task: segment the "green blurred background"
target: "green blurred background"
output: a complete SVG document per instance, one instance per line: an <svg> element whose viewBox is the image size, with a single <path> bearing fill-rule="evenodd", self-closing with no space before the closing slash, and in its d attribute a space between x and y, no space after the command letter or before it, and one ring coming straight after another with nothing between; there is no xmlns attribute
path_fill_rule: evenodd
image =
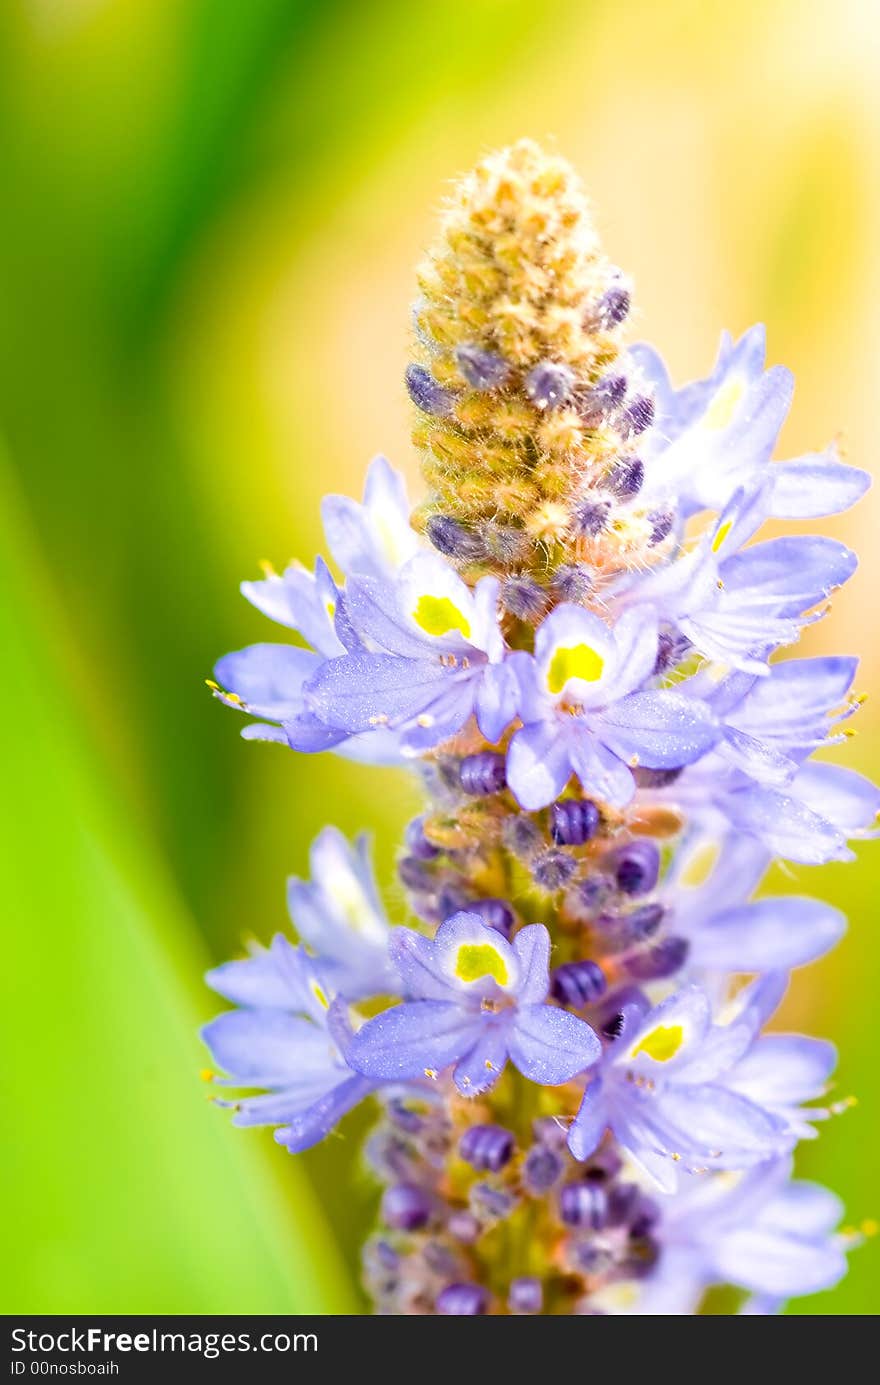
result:
<svg viewBox="0 0 880 1385"><path fill-rule="evenodd" d="M196 1027L214 1008L200 980L203 967L283 925L285 874L304 871L308 841L329 818L348 831L371 825L393 915L403 914L391 867L395 840L414 803L412 786L393 774L241 743L235 718L209 699L203 681L219 653L267 636L267 625L236 595L239 579L319 549L318 498L330 489L359 495L365 463L381 448L414 477L402 383L412 273L446 182L488 148L526 134L553 141L584 173L609 250L638 280L639 331L662 346L679 381L709 368L720 328L767 322L771 357L795 368L799 386L782 453L812 449L842 431L851 460L872 467L877 394L880 161L877 0L629 0L452 0L415 6L402 0L5 0L0 9L0 614L5 665L3 883L8 925L2 980L2 1182L8 1201L4 1312L358 1312L356 1248L375 1195L352 1167L357 1124L304 1158L287 1158L264 1132L235 1132L206 1099ZM880 855L866 846L856 866L778 872L777 887L820 892L851 911L852 931L835 956L795 979L785 1019L836 1039L842 1051L838 1096L856 1092L860 1104L802 1153L801 1168L843 1192L852 1224L876 1216L878 909ZM826 527L862 551L862 570L804 646L862 653L861 690L877 687L878 496ZM863 1315L877 1310L877 1242L856 1252L846 1284L796 1311ZM845 762L880 770L880 724L870 701Z"/></svg>

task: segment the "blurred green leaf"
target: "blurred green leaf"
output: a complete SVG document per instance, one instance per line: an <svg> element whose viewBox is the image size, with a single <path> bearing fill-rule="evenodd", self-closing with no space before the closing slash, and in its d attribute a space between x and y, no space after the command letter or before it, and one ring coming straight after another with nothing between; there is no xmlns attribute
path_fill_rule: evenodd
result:
<svg viewBox="0 0 880 1385"><path fill-rule="evenodd" d="M1 750L4 769L2 860L7 928L0 1009L1 1049L16 1060L3 1063L2 1106L7 1126L0 1166L8 1197L3 1299L5 1312L344 1312L351 1307L345 1275L296 1164L230 1127L224 1114L209 1104L197 1073L205 1058L195 1034L200 1010L189 987L203 969L190 924L164 879L150 843L137 832L79 728L76 708L65 689L65 639L15 504L0 455L0 628L11 714L4 719ZM290 1183L286 1199L277 1179Z"/></svg>

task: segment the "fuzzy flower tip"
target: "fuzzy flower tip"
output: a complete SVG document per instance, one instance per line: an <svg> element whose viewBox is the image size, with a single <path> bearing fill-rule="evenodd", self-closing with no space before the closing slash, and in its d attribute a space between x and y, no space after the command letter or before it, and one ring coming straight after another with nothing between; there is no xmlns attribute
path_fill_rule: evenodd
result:
<svg viewBox="0 0 880 1385"><path fill-rule="evenodd" d="M322 507L331 567L294 565L242 585L248 601L297 638L257 644L219 660L214 695L249 718L245 737L412 769L423 782L425 808L407 829L397 868L412 911L409 924L392 928L373 878L367 846L326 828L312 846L309 877L288 882L293 933L209 973L208 982L233 1006L204 1029L237 1125L269 1124L291 1152L318 1142L367 1096L380 1108L364 1157L383 1187L379 1226L364 1250L364 1277L379 1312L443 1314L695 1314L711 1285L736 1285L746 1313L775 1313L788 1297L830 1287L846 1270L838 1203L827 1191L791 1179L792 1150L849 1102L825 1100L836 1053L822 1040L765 1031L794 969L828 952L846 927L839 912L809 896L755 897L774 858L809 864L849 859L851 839L874 835L880 795L864 777L813 753L841 741L858 706L851 657L781 658L855 570L854 554L815 533L760 537L763 521L813 520L854 504L869 482L831 448L786 462L771 459L792 393L789 372L765 365L762 329L723 342L709 376L676 390L655 350L625 342L633 286L602 254L575 174L527 140L486 159L455 189L420 277L407 388L429 495L413 513L401 478L383 457L370 464L362 501L330 495Z"/></svg>

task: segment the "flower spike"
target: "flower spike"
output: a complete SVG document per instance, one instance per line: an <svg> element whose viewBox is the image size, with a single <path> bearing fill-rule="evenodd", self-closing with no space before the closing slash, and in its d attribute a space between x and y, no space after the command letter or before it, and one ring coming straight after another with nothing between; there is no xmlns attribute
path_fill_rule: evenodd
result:
<svg viewBox="0 0 880 1385"><path fill-rule="evenodd" d="M312 846L309 879L288 882L294 933L209 972L208 983L234 1006L205 1027L212 1086L245 1090L231 1105L236 1125L269 1124L291 1152L316 1144L365 1098L379 1107L364 1159L383 1187L377 1229L364 1250L364 1278L379 1313L455 1315L696 1314L711 1285L735 1284L750 1315L776 1313L787 1298L836 1284L858 1234L836 1232L842 1209L828 1191L791 1178L792 1150L851 1102L825 1098L837 1055L826 1041L764 1030L786 991L788 974L834 947L847 925L840 912L809 896L754 897L775 857L812 864L851 857L850 838L876 836L880 791L853 770L812 757L849 734L856 660L837 656L779 659L855 571L856 557L838 542L812 534L759 538L764 520L813 519L853 505L869 482L831 448L783 463L772 458L793 390L789 371L765 364L764 328L725 338L710 375L676 390L654 348L626 343L634 286L602 253L576 174L529 139L487 157L454 189L420 276L406 384L427 494L412 514L402 479L383 457L371 462L362 502L330 495L321 513L338 580L323 560L243 583L246 599L300 642L261 643L221 658L211 688L218 700L251 718L245 737L412 769L423 783L424 808L408 826L397 869L411 912L405 926L390 926L364 845L326 827Z"/></svg>

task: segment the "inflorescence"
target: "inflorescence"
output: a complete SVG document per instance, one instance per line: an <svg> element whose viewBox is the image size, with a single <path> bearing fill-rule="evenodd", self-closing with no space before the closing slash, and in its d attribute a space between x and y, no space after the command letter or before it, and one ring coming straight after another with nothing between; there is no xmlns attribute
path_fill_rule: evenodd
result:
<svg viewBox="0 0 880 1385"><path fill-rule="evenodd" d="M846 1101L821 1106L836 1058L828 1042L763 1030L784 996L789 972L828 951L845 928L839 912L810 897L752 898L774 858L809 864L852 858L847 839L873 834L880 795L862 776L811 756L844 736L843 722L856 710L853 658L771 659L826 611L829 594L852 575L857 559L842 543L810 535L750 542L765 520L811 519L848 508L869 482L831 449L780 464L770 459L793 392L788 370L765 367L762 328L723 343L710 377L675 391L656 352L624 343L632 286L602 254L577 178L566 163L525 140L485 160L455 190L419 279L408 387L428 497L411 515L402 479L382 457L370 465L363 503L328 496L322 518L339 582L323 561L242 584L247 599L306 643L258 644L219 661L215 695L252 716L245 737L416 770L425 785L425 811L408 826L398 868L414 921L390 927L361 840L353 848L331 827L312 844L311 879L288 885L295 932L211 972L209 984L237 1006L208 1024L204 1036L229 1085L262 1092L230 1101L237 1125L271 1124L291 1152L314 1145L367 1096L381 1109L365 1158L383 1186L378 1229L365 1248L365 1280L379 1313L500 1314L695 1314L710 1285L735 1284L752 1314L833 1284L846 1269L837 1198L790 1175L793 1146Z"/></svg>

